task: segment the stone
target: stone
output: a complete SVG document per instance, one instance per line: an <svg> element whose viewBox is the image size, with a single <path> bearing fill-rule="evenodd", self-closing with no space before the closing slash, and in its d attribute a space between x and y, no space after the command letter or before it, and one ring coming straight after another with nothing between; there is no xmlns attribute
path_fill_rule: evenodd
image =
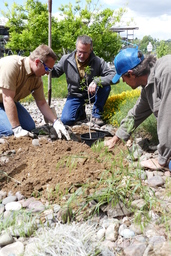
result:
<svg viewBox="0 0 171 256"><path fill-rule="evenodd" d="M15 192L17 193L15 194L17 198L18 201L23 200L25 197L18 191L19 192Z"/></svg>
<svg viewBox="0 0 171 256"><path fill-rule="evenodd" d="M29 204L36 200L34 197L32 197L27 199L22 203L22 207L25 208L29 207Z"/></svg>
<svg viewBox="0 0 171 256"><path fill-rule="evenodd" d="M153 176L152 178L148 179L148 185L153 187L165 185L163 184L165 183L162 177L160 176Z"/></svg>
<svg viewBox="0 0 171 256"><path fill-rule="evenodd" d="M17 200L16 196L9 196L7 197L2 200L2 204L5 205L10 202L13 202Z"/></svg>
<svg viewBox="0 0 171 256"><path fill-rule="evenodd" d="M1 247L5 246L14 242L14 240L10 233L6 232L0 235L0 245Z"/></svg>
<svg viewBox="0 0 171 256"><path fill-rule="evenodd" d="M3 204L0 204L0 215L4 212L5 208Z"/></svg>
<svg viewBox="0 0 171 256"><path fill-rule="evenodd" d="M5 209L8 211L19 211L22 207L20 203L18 202L10 202L5 205Z"/></svg>
<svg viewBox="0 0 171 256"><path fill-rule="evenodd" d="M28 207L28 208L34 212L39 212L45 210L45 207L42 202L38 201L34 201L30 203Z"/></svg>
<svg viewBox="0 0 171 256"><path fill-rule="evenodd" d="M6 142L6 140L2 138L0 138L0 144L5 144Z"/></svg>
<svg viewBox="0 0 171 256"><path fill-rule="evenodd" d="M99 241L100 239L100 241L104 239L105 235L105 229L103 228L101 229L97 232L97 237Z"/></svg>
<svg viewBox="0 0 171 256"><path fill-rule="evenodd" d="M33 139L32 141L32 145L35 146L40 146L39 139Z"/></svg>
<svg viewBox="0 0 171 256"><path fill-rule="evenodd" d="M108 217L114 217L112 218L124 216L127 215L129 215L131 213L125 206L122 202L120 202L116 205L114 207L112 203L107 204L109 205L101 206L100 208L103 212L107 212Z"/></svg>
<svg viewBox="0 0 171 256"><path fill-rule="evenodd" d="M146 244L144 243L135 243L137 244L133 244L124 249L125 256L135 256L133 255L139 256L143 256L143 254L146 248Z"/></svg>
<svg viewBox="0 0 171 256"><path fill-rule="evenodd" d="M7 192L6 192L2 190L0 190L0 200L4 199L7 195Z"/></svg>
<svg viewBox="0 0 171 256"><path fill-rule="evenodd" d="M132 206L138 209L142 209L146 204L145 200L143 199L136 199L138 200L134 200L131 204L131 206Z"/></svg>
<svg viewBox="0 0 171 256"><path fill-rule="evenodd" d="M125 238L131 238L135 236L135 234L132 230L128 229L123 229L122 231L121 229L120 235L124 237Z"/></svg>
<svg viewBox="0 0 171 256"><path fill-rule="evenodd" d="M113 242L117 240L118 235L119 223L115 222L117 223L110 224L106 230L105 236L106 240L109 240Z"/></svg>
<svg viewBox="0 0 171 256"><path fill-rule="evenodd" d="M16 243L13 243L4 247L1 249L0 250L0 256L6 256L11 254L15 254L13 255L18 256L23 255L24 251L24 247L23 243L19 242L14 242Z"/></svg>

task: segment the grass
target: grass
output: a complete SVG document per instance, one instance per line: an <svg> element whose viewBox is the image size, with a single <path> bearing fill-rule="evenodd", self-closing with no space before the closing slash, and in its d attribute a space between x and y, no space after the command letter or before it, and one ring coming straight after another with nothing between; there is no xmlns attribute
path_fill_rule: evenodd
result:
<svg viewBox="0 0 171 256"><path fill-rule="evenodd" d="M54 98L66 98L67 96L67 87L66 78L65 74L58 78L52 78L51 81L52 94L51 97ZM48 100L48 75L47 77L46 75L42 77L44 86L44 92L46 100ZM23 102L30 102L34 101L34 99L31 94L30 95L26 97L26 98L21 101Z"/></svg>
<svg viewBox="0 0 171 256"><path fill-rule="evenodd" d="M122 119L126 116L128 112L134 105L140 94L140 89L134 90L132 90L130 86L129 86L121 80L120 83L111 86L111 90L110 95L108 99L104 108L104 119L106 122L111 124L117 127L119 127L120 124ZM154 143L158 143L157 128L157 124L154 115L152 115L144 121L136 130L136 134L144 135L146 133L148 134L150 138ZM66 98L67 96L67 87L66 78L65 74L58 78L52 78L51 82L52 88L52 98ZM46 99L48 99L48 76L43 76L42 79L43 79L44 89ZM32 96L30 94L29 96L22 100L22 102L30 102L34 100Z"/></svg>
<svg viewBox="0 0 171 256"><path fill-rule="evenodd" d="M140 95L140 88L133 90L127 85L121 81L119 82L121 83L112 86L112 89L109 97L106 103L104 108L104 112L103 116L105 121L115 126L115 127L119 127L121 122L123 118L125 118L129 110L133 107L137 100ZM144 136L145 134L150 138L152 142L157 143L158 143L157 129L157 125L156 118L152 115L149 117L136 129L135 134L143 135Z"/></svg>
<svg viewBox="0 0 171 256"><path fill-rule="evenodd" d="M104 171L100 178L98 183L88 182L88 180L85 184L81 184L77 192L77 190L71 194L66 204L67 207L73 208L76 220L79 220L80 215L82 219L86 220L90 218L95 214L99 214L101 207L109 203L113 207L117 205L124 204L129 212L133 216L135 223L141 226L142 229L146 227L151 221L151 217L149 215L149 211L155 211L159 213L159 217L158 222L163 224L168 232L169 220L170 222L169 213L166 220L166 215L163 209L158 207L160 204L160 200L156 198L155 194L145 181L141 179L141 170L138 166L137 168L132 165L125 166L124 164L126 157L126 152L120 151L120 159L115 160L112 156L112 152L107 152L103 146L103 142L100 142L92 146L92 150L99 154L98 158L102 161L106 161L110 167ZM136 207L131 203L136 199L140 199L144 200L144 205L140 208ZM87 194L87 191L94 191L92 192ZM93 204L92 202L97 202Z"/></svg>
<svg viewBox="0 0 171 256"><path fill-rule="evenodd" d="M123 202L135 216L135 221L144 227L150 220L148 213L151 209L156 209L156 206L160 204L149 187L144 184L139 175L139 170L132 167L130 168L124 168L123 163L125 156L121 153L121 158L119 162L112 161L110 153L103 146L103 141L92 146L92 150L99 152L99 158L103 158L103 161L110 163L111 168L105 171L95 188L94 191L99 191L83 197L87 199L79 204L77 190L68 201L69 206L76 202L76 204L80 206L75 213L75 215L84 211L85 217L93 214L99 212L101 204L110 203L114 205L120 202ZM104 111L104 118L107 122L112 124L117 127L119 126L122 119L126 116L128 112L134 105L140 94L140 89L133 90L127 85L121 81L120 83L112 86L111 92L106 104ZM156 119L152 115L137 128L136 133L142 136L148 136L155 142L157 142L157 130ZM52 98L63 98L67 96L67 86L65 76L65 74L59 78L52 79ZM130 205L136 196L146 201L142 209L136 209ZM48 76L43 77L45 95L48 96ZM85 184L81 186L84 195L86 195L85 191L89 189L94 184ZM70 168L75 168L75 162L70 161L73 158L68 158L67 163ZM166 227L169 220L169 216L166 222L161 209L159 211L162 216L160 221L165 223ZM91 210L91 214L90 213L89 203L94 200L98 203ZM87 208L89 212L85 212ZM99 189L103 187L103 190Z"/></svg>

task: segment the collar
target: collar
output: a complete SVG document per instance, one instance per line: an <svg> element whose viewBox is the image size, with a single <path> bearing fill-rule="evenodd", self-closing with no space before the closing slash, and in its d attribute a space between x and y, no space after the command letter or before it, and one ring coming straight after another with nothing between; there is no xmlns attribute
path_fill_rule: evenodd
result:
<svg viewBox="0 0 171 256"><path fill-rule="evenodd" d="M24 64L26 72L28 76L33 75L33 73L31 69L29 61L29 57L26 57L24 60Z"/></svg>
<svg viewBox="0 0 171 256"><path fill-rule="evenodd" d="M150 70L150 72L148 76L147 83L148 84L144 87L146 87L150 84L154 84L154 68L153 66Z"/></svg>

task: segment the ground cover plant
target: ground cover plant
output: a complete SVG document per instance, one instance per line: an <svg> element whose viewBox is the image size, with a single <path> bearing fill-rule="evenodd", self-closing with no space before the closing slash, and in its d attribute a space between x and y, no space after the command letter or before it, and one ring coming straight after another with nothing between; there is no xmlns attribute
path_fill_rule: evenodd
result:
<svg viewBox="0 0 171 256"><path fill-rule="evenodd" d="M132 214L134 214L135 219L143 228L150 220L148 212L153 209L160 215L159 225L164 225L169 232L170 230L170 220L169 213L162 209L160 201L155 196L152 190L140 179L141 169L130 166L127 156L131 154L125 144L122 145L115 150L109 151L103 147L103 142L100 142L90 148L84 144L73 141L68 142L64 141L55 141L50 144L43 140L40 143L40 147L35 148L31 144L31 139L25 138L21 139L19 144L15 139L10 138L7 144L0 148L1 153L11 149L16 149L17 155L11 155L9 163L1 167L2 171L8 174L8 179L2 175L1 180L1 186L9 190L17 191L21 190L26 197L31 195L38 198L43 197L51 203L56 202L64 206L72 209L73 217L77 220L85 219L99 213L101 206L110 203L114 206L118 203L122 202L127 206ZM138 97L140 92L139 90L134 91L122 82L120 84L113 86L111 93L105 108L105 115L110 114L106 119L107 122L115 122L114 124L117 128L121 118L114 120L117 116L126 114ZM67 89L64 75L59 79L52 79L52 97L57 98L64 97L60 95L66 95ZM144 138L149 136L146 133L155 127L155 120L149 119L145 126L141 126L139 132L143 132ZM132 208L132 202L136 196L146 201L141 209ZM45 86L45 92L47 95L47 76L43 78ZM170 193L169 184L169 180L166 184L167 193ZM87 131L79 130L79 135ZM16 184L15 180L19 180L22 184ZM97 203L91 207L93 201ZM64 92L59 92L61 87ZM115 115L110 115L112 111ZM125 113L122 112L125 107Z"/></svg>
<svg viewBox="0 0 171 256"><path fill-rule="evenodd" d="M97 143L90 148L86 144L74 141L57 140L50 142L42 138L39 146L32 146L32 138L21 138L20 140L10 137L5 144L0 144L0 151L2 155L9 151L9 161L1 165L1 184L0 188L15 194L18 190L22 194L27 197L33 196L38 199L49 202L49 207L54 203L61 205L61 207L68 210L70 216L64 216L63 221L65 222L73 220L80 221L86 220L95 214L99 214L102 206L109 204L113 207L119 204L124 204L139 225L144 229L151 219L148 212L152 210L160 216L158 223L159 227L164 226L166 230L166 236L169 236L170 228L170 215L168 210L166 211L162 206L162 199L157 199L152 189L141 179L142 171L140 167L133 166L132 154L124 143L110 151L104 148L102 141ZM136 208L132 203L136 198L143 199L144 203L140 209ZM170 194L169 178L166 184L166 193ZM76 135L84 133L83 128L78 131L75 127ZM1 226L1 230L6 229L8 226ZM2 174L7 172L8 176Z"/></svg>

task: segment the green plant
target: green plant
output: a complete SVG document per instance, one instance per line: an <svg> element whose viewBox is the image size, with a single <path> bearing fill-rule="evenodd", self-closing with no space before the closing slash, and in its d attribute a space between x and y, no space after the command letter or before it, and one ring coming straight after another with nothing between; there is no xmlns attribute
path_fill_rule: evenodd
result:
<svg viewBox="0 0 171 256"><path fill-rule="evenodd" d="M15 211L11 212L11 214L0 223L0 232L9 228L13 230L12 231L15 235L15 232L19 233L20 236L24 237L28 236L27 237L31 236L36 228L37 228L36 223L36 217L33 213L23 210L19 210L21 211ZM26 228L26 224L27 222L27 226Z"/></svg>
<svg viewBox="0 0 171 256"><path fill-rule="evenodd" d="M125 162L124 160L129 153L129 151L124 151L120 150L120 159L112 159L112 153L102 150L102 142L93 146L92 150L99 153L98 161L105 161L108 168L105 169L99 178L99 182L95 185L87 180L86 184L80 184L80 188L73 193L72 194L66 204L76 208L75 215L76 217L80 214L84 215L85 220L95 214L99 214L101 206L105 205L110 203L113 208L118 204L120 205L124 204L131 214L136 214L135 222L141 225L143 220L143 226L147 225L150 220L148 214L149 210L153 209L156 205L157 201L154 194L150 188L141 180L139 170L135 169L132 167L124 164ZM135 198L144 199L144 204L142 208L138 210L132 204ZM86 191L90 191L92 187L94 192L87 194ZM95 200L96 204L90 204Z"/></svg>

